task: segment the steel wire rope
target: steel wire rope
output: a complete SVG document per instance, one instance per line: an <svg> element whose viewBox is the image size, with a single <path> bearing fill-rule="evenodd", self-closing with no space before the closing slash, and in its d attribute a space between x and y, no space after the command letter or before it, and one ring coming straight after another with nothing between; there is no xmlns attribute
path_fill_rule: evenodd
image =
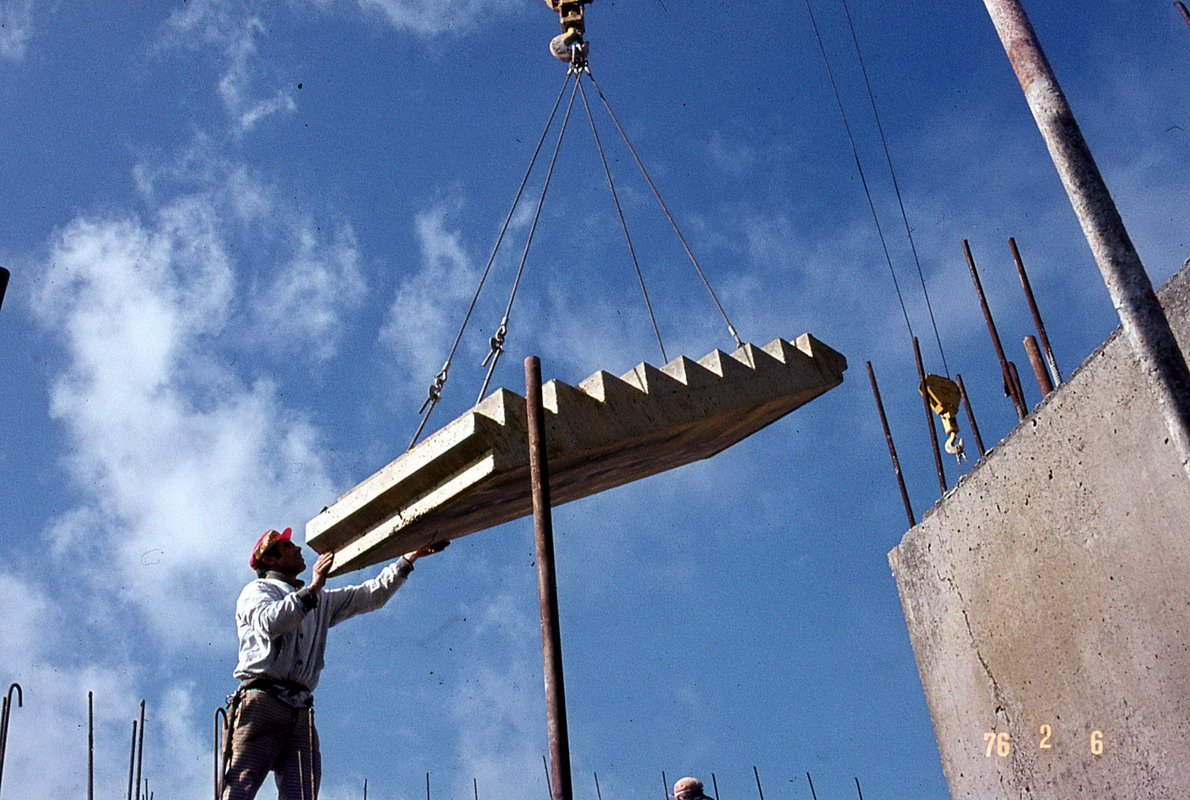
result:
<svg viewBox="0 0 1190 800"><path fill-rule="evenodd" d="M805 0L812 27L839 110L845 132L849 141L864 192L872 215L907 328L912 339L913 333L904 299L895 272L868 183L860 160L857 147L848 122L845 110L812 8L810 0Z"/></svg>
<svg viewBox="0 0 1190 800"><path fill-rule="evenodd" d="M614 204L616 208L632 262L641 288L647 310L663 359L663 363L668 363L666 352L635 251L610 170L600 139L585 90L582 86L580 73L579 80L579 88L595 142L609 186Z"/></svg>
<svg viewBox="0 0 1190 800"><path fill-rule="evenodd" d="M726 324L737 348L742 348L744 343L740 338L701 267L698 262L640 158L611 107L600 86L588 67L586 71L602 102L660 205L713 301Z"/></svg>
<svg viewBox="0 0 1190 800"><path fill-rule="evenodd" d="M514 214L542 147L545 141L572 73L568 71L537 144L491 252L458 332L443 366L428 389L428 395L418 413L423 417L409 445L410 450L415 445L439 399L448 377L448 371L491 269L506 232Z"/></svg>
<svg viewBox="0 0 1190 800"><path fill-rule="evenodd" d="M503 349L503 343L512 308L524 270L528 255L551 181L556 162L572 111L575 98L578 93L579 81L576 77L575 87L572 92L545 178L535 213L529 231L505 312L496 334L491 340L491 350L484 363L488 365L488 370L481 388L477 402L482 399Z"/></svg>
<svg viewBox="0 0 1190 800"><path fill-rule="evenodd" d="M915 244L893 164L886 136L882 125L860 45L848 6L847 0L840 0L844 10L876 125L880 138L908 240L916 267L934 334L944 369L949 379L950 373L944 351L917 250Z"/></svg>

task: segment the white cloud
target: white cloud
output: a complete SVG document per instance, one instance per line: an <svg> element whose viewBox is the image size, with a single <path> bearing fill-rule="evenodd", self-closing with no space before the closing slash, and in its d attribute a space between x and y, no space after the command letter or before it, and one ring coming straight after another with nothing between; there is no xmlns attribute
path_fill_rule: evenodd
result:
<svg viewBox="0 0 1190 800"><path fill-rule="evenodd" d="M22 61L26 54L28 44L33 34L33 0L0 0L0 59L15 61Z"/></svg>
<svg viewBox="0 0 1190 800"><path fill-rule="evenodd" d="M278 84L280 80L270 73L269 63L258 52L257 39L267 33L266 25L259 16L237 4L227 3L222 0L194 0L170 15L160 46L192 49L202 47L215 48L225 61L224 71L218 83L218 93L237 133L248 133L265 118L280 113L292 113L297 107L291 88L265 89L261 85Z"/></svg>
<svg viewBox="0 0 1190 800"><path fill-rule="evenodd" d="M421 253L420 266L401 282L380 335L381 342L393 350L399 362L408 365L408 375L415 380L432 378L441 366L465 313L479 274L466 250L461 231L449 225L448 219L457 209L457 204L440 203L416 216L415 223Z"/></svg>
<svg viewBox="0 0 1190 800"><path fill-rule="evenodd" d="M252 530L314 503L313 490L328 483L317 447L317 434L305 421L282 406L269 379L239 377L226 366L218 335L235 306L236 275L222 238L215 232L217 212L210 204L191 196L165 208L151 228L131 219L80 219L66 228L53 243L36 309L43 325L61 335L68 361L52 388L51 412L69 431L73 447L68 466L83 492L83 505L63 515L53 530L58 553L70 554L85 542L95 556L92 577L142 615L157 640L173 646L207 642L222 633L222 615L205 600L214 585L219 596L233 596L241 579L244 542Z"/></svg>
<svg viewBox="0 0 1190 800"><path fill-rule="evenodd" d="M462 35L475 31L484 19L522 7L516 0L460 0L445 6L440 0L358 0L360 8L367 12L378 14L394 27L427 36L446 34Z"/></svg>

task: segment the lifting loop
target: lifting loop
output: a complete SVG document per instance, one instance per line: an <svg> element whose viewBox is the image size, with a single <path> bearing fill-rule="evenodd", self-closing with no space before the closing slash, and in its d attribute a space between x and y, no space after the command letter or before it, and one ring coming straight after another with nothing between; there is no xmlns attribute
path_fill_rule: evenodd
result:
<svg viewBox="0 0 1190 800"><path fill-rule="evenodd" d="M932 374L927 374L923 385L919 387L919 391L928 401L932 411L940 416L948 438L945 444L946 452L960 458L964 457L964 442L959 436L959 426L957 417L961 396L960 390L956 383L947 378Z"/></svg>

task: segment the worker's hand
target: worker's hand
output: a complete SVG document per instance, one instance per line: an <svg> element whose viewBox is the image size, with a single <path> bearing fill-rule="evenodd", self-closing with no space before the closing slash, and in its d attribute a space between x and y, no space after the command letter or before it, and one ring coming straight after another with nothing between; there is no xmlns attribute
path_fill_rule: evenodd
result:
<svg viewBox="0 0 1190 800"><path fill-rule="evenodd" d="M317 559L313 567L312 578L307 588L313 593L317 594L325 584L326 578L333 566L334 558L334 553L323 553Z"/></svg>
<svg viewBox="0 0 1190 800"><path fill-rule="evenodd" d="M449 545L449 541L444 541L431 544L417 550L406 553L403 557L411 564L419 558L424 556L433 554L439 552L444 549Z"/></svg>

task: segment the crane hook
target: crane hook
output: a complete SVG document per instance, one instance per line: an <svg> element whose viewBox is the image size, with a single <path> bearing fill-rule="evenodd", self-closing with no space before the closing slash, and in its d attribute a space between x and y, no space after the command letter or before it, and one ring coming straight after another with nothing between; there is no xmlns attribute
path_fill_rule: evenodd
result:
<svg viewBox="0 0 1190 800"><path fill-rule="evenodd" d="M958 413L961 393L956 383L947 378L932 374L927 374L923 383L918 390L928 401L932 411L940 416L945 432L948 436L945 446L946 452L960 458L964 457L964 444L959 435Z"/></svg>
<svg viewBox="0 0 1190 800"><path fill-rule="evenodd" d="M582 69L586 66L589 44L582 38L585 31L584 6L592 0L545 0L546 4L559 14L560 21L563 32L551 40L550 52L553 57L571 64L573 69Z"/></svg>

